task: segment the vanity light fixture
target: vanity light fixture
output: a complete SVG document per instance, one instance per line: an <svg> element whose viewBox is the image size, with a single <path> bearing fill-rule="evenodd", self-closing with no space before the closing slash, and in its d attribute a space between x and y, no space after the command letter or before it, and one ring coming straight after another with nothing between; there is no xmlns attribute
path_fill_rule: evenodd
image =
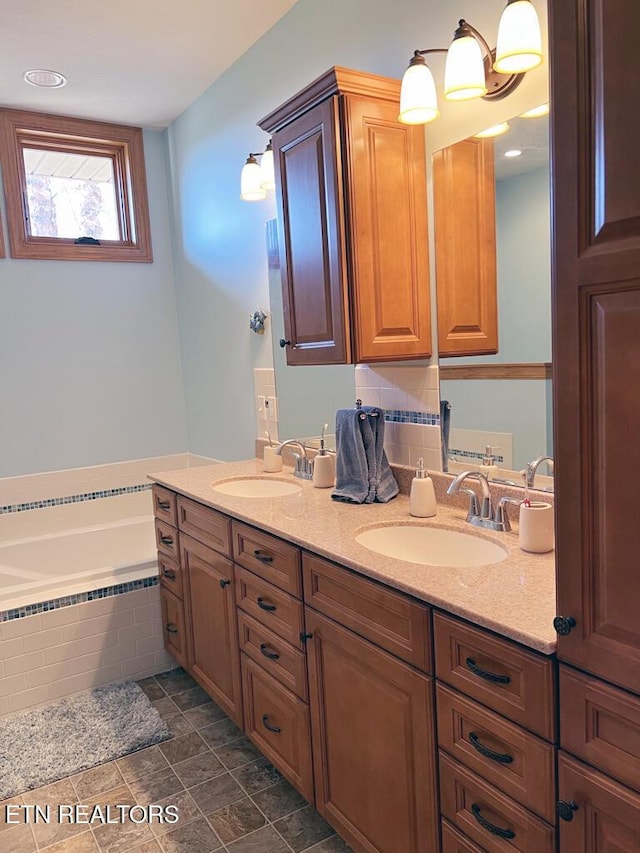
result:
<svg viewBox="0 0 640 853"><path fill-rule="evenodd" d="M505 152L504 155L507 158L513 158L521 156L523 152L519 149L512 149Z"/></svg>
<svg viewBox="0 0 640 853"><path fill-rule="evenodd" d="M265 190L269 191L275 189L275 182L274 161L271 138L270 139L264 152L260 163L261 171L261 187Z"/></svg>
<svg viewBox="0 0 640 853"><path fill-rule="evenodd" d="M509 126L508 122L502 122L475 134L474 133L474 138L483 139L496 137L509 131Z"/></svg>
<svg viewBox="0 0 640 853"><path fill-rule="evenodd" d="M259 201L267 197L267 191L275 189L275 177L272 144L270 139L264 152L256 153L250 153L243 167L241 174L241 199L247 201ZM257 159L257 156L261 158L260 164Z"/></svg>
<svg viewBox="0 0 640 853"><path fill-rule="evenodd" d="M545 116L549 114L550 110L550 104L546 103L539 106L526 111L519 116L525 118L536 118Z"/></svg>
<svg viewBox="0 0 640 853"><path fill-rule="evenodd" d="M444 95L447 100L465 100L480 97L490 100L498 100L507 96L520 84L526 71L536 67L542 62L542 51L540 29L536 12L530 0L508 0L499 24L497 48L492 50L483 35L464 19L460 20L449 48L415 50L402 80L399 121L408 124L425 124L437 118L439 114L434 78L424 58L431 53L446 53Z"/></svg>

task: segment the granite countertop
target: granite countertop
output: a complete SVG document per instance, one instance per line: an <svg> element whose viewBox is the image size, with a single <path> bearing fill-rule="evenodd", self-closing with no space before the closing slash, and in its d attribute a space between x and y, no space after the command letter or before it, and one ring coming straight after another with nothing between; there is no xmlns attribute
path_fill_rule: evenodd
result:
<svg viewBox="0 0 640 853"><path fill-rule="evenodd" d="M261 460L253 459L150 474L149 479L242 521L260 528L365 575L519 642L546 655L556 650L556 635L552 623L556 613L554 552L543 554L528 554L519 548L517 532L502 533L480 530L466 523L464 510L439 503L437 517L429 519L417 519L409 515L409 499L402 493L387 504L354 505L331 500L332 489L317 489L308 481L294 478L288 468L277 474L264 474ZM355 537L364 529L386 523L403 523L448 528L487 539L502 545L508 552L507 558L499 563L469 568L454 568L416 564L380 555L357 543ZM296 494L275 498L250 498L229 496L212 489L214 482L257 475L296 483L302 488Z"/></svg>

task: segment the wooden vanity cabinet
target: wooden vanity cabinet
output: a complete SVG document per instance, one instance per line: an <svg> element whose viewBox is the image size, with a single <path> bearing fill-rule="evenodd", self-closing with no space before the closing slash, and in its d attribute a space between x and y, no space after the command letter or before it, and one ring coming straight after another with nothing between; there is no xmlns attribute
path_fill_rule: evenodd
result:
<svg viewBox="0 0 640 853"><path fill-rule="evenodd" d="M400 81L335 67L257 123L271 135L275 161L279 245L288 364L326 364L430 357L431 343L425 151L423 129L398 123Z"/></svg>

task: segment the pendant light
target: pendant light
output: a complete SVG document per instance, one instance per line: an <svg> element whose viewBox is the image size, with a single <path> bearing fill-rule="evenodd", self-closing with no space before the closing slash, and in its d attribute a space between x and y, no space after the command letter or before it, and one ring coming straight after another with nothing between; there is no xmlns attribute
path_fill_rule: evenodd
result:
<svg viewBox="0 0 640 853"><path fill-rule="evenodd" d="M266 198L267 193L265 189L260 185L263 177L260 165L256 159L256 154L250 153L243 167L241 174L241 199L247 201L257 201Z"/></svg>
<svg viewBox="0 0 640 853"><path fill-rule="evenodd" d="M509 0L500 19L497 39L496 56L493 66L494 70L504 74L523 73L536 67L542 63L542 46L539 22L535 9L529 0Z"/></svg>
<svg viewBox="0 0 640 853"><path fill-rule="evenodd" d="M445 74L444 93L447 100L466 100L487 95L487 90L482 50L480 45L466 21L460 20L451 45L447 53L445 68Z"/></svg>
<svg viewBox="0 0 640 853"><path fill-rule="evenodd" d="M275 189L275 180L274 159L271 139L269 142L262 156L260 165L261 171L261 181L260 185L263 190L270 191Z"/></svg>

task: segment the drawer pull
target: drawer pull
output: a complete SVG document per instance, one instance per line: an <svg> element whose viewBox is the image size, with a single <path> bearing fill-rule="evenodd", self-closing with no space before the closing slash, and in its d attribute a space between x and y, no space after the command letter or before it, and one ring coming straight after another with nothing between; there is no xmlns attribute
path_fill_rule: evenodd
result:
<svg viewBox="0 0 640 853"><path fill-rule="evenodd" d="M231 580L230 579L222 578L219 582L221 588L223 589L227 586L231 584Z"/></svg>
<svg viewBox="0 0 640 853"><path fill-rule="evenodd" d="M175 571L168 569L164 568L166 569L163 569L163 576L168 579L170 580L174 580L176 579L176 575Z"/></svg>
<svg viewBox="0 0 640 853"><path fill-rule="evenodd" d="M260 561L264 563L273 563L273 556L264 553L258 549L254 549L254 556Z"/></svg>
<svg viewBox="0 0 640 853"><path fill-rule="evenodd" d="M260 608L266 611L271 612L276 611L277 608L276 605L270 604L266 604L262 596L258 596L257 599L257 603Z"/></svg>
<svg viewBox="0 0 640 853"><path fill-rule="evenodd" d="M553 627L560 636L567 636L576 625L576 621L574 617L556 616L553 621Z"/></svg>
<svg viewBox="0 0 640 853"><path fill-rule="evenodd" d="M170 510L170 503L167 501L158 500L157 504L159 508L160 509L166 511Z"/></svg>
<svg viewBox="0 0 640 853"><path fill-rule="evenodd" d="M559 817L565 821L569 822L573 820L574 812L578 810L578 804L574 801L564 801L560 800L557 804L557 810Z"/></svg>
<svg viewBox="0 0 640 853"><path fill-rule="evenodd" d="M512 830L499 827L492 823L482 816L480 808L477 804L471 804L471 811L476 820L481 826L492 834L505 839L511 839L515 838L515 834Z"/></svg>
<svg viewBox="0 0 640 853"><path fill-rule="evenodd" d="M178 634L178 628L172 623L167 623L166 628L167 632L171 634Z"/></svg>
<svg viewBox="0 0 640 853"><path fill-rule="evenodd" d="M499 753L490 749L481 743L476 733L472 732L468 735L468 739L471 744L479 753L485 757L500 763L509 764L513 762L513 757L506 753Z"/></svg>
<svg viewBox="0 0 640 853"><path fill-rule="evenodd" d="M281 733L281 728L280 728L269 723L268 715L264 714L262 717L262 722L265 728L270 731L274 733Z"/></svg>
<svg viewBox="0 0 640 853"><path fill-rule="evenodd" d="M280 656L277 652L269 651L267 644L263 643L259 647L263 656L271 660L279 660Z"/></svg>
<svg viewBox="0 0 640 853"><path fill-rule="evenodd" d="M490 682L498 684L508 684L512 681L509 676L499 675L484 670L477 666L474 659L467 657L466 660L466 665L472 673Z"/></svg>
<svg viewBox="0 0 640 853"><path fill-rule="evenodd" d="M160 541L164 544L168 546L172 546L174 543L173 537L171 536L161 535L160 537Z"/></svg>

